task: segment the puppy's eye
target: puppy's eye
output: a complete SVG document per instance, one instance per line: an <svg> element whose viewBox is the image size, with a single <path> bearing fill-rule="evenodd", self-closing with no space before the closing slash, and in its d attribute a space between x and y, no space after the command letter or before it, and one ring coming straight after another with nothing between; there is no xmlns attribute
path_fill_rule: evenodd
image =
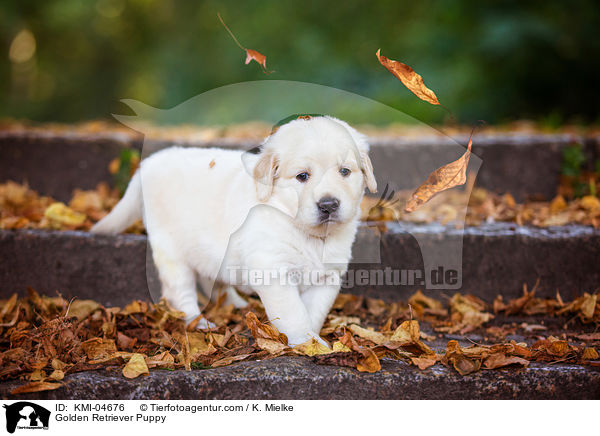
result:
<svg viewBox="0 0 600 436"><path fill-rule="evenodd" d="M342 167L339 172L344 177L348 177L346 176L350 175L351 171L350 169L343 167Z"/></svg>
<svg viewBox="0 0 600 436"><path fill-rule="evenodd" d="M307 181L308 180L310 176L308 172L300 172L296 177L297 180L303 183Z"/></svg>

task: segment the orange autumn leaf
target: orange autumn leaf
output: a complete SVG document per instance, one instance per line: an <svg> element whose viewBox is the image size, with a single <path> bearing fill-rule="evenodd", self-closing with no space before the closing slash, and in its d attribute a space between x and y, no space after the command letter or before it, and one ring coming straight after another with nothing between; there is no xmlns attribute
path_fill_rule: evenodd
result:
<svg viewBox="0 0 600 436"><path fill-rule="evenodd" d="M239 47L246 52L246 56L245 63L247 65L253 60L258 63L261 67L264 73L270 73L273 71L268 71L266 65L266 56L263 54L255 50L246 48L240 43L221 17L219 13L217 15L222 24L238 46Z"/></svg>
<svg viewBox="0 0 600 436"><path fill-rule="evenodd" d="M377 50L376 55L380 63L387 69L397 78L412 92L420 99L435 105L440 105L440 104L434 92L425 86L423 78L409 66L401 62L389 59L386 57L380 54L380 49Z"/></svg>
<svg viewBox="0 0 600 436"><path fill-rule="evenodd" d="M471 152L472 145L472 141L470 138L466 152L457 160L441 167L432 172L424 183L416 189L410 198L407 202L404 210L407 212L413 212L432 198L436 194L445 190L461 185L465 184L466 180L466 172Z"/></svg>
<svg viewBox="0 0 600 436"><path fill-rule="evenodd" d="M259 52L255 50L249 49L245 49L246 51L246 55L245 64L247 65L253 60L263 67L264 70L266 70L266 56Z"/></svg>

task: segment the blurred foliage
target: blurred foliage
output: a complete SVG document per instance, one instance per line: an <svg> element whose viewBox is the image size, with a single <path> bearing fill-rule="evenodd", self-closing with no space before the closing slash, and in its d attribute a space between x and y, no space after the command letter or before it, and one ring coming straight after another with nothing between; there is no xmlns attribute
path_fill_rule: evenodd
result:
<svg viewBox="0 0 600 436"><path fill-rule="evenodd" d="M561 168L561 174L568 176L578 176L581 174L582 164L587 160L580 144L576 144L571 146L570 146L563 149L562 163Z"/></svg>
<svg viewBox="0 0 600 436"><path fill-rule="evenodd" d="M443 110L419 101L379 64L374 54L379 47L387 57L405 62L419 72L444 105L451 109L460 123L482 119L495 123L530 117L551 128L565 122L588 123L598 121L598 76L600 4L593 0L523 2L514 0L482 2L472 0L345 2L288 1L268 2L153 0L3 0L0 12L0 50L3 56L0 71L0 116L46 121L71 121L110 117L111 113L128 112L118 101L126 97L165 109L207 90L227 84L253 80L297 80L341 88L385 103L426 122L440 123L447 116ZM244 53L238 48L216 18L218 11L243 45L267 54L267 67L276 73L264 75L257 64L244 65Z"/></svg>

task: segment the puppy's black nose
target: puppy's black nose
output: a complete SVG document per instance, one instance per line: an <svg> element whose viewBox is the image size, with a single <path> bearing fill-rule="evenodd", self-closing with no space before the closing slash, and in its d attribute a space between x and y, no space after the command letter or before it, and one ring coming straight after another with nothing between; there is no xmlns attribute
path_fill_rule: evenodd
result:
<svg viewBox="0 0 600 436"><path fill-rule="evenodd" d="M337 198L329 197L325 197L320 199L317 206L322 214L331 214L335 212L339 207L340 202Z"/></svg>

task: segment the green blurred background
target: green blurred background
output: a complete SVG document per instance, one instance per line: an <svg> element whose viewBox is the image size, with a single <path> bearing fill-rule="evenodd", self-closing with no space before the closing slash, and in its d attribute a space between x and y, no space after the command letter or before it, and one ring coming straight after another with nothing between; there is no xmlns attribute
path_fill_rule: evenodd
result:
<svg viewBox="0 0 600 436"><path fill-rule="evenodd" d="M389 58L403 61L413 67L462 124L481 119L497 124L517 119L532 119L550 127L566 123L588 124L600 121L597 101L600 52L600 5L596 0L552 1L411 1L339 2L291 1L263 2L144 0L4 0L0 8L0 117L24 118L36 121L74 121L111 118L110 114L129 112L118 100L129 97L160 108L169 108L212 88L242 81L275 79L304 81L336 87L378 100L428 123L439 123L448 118L444 110L419 100L377 62L375 53L378 48ZM266 76L256 64L244 65L244 54L219 23L218 11L243 45L267 54L267 66L276 72Z"/></svg>

